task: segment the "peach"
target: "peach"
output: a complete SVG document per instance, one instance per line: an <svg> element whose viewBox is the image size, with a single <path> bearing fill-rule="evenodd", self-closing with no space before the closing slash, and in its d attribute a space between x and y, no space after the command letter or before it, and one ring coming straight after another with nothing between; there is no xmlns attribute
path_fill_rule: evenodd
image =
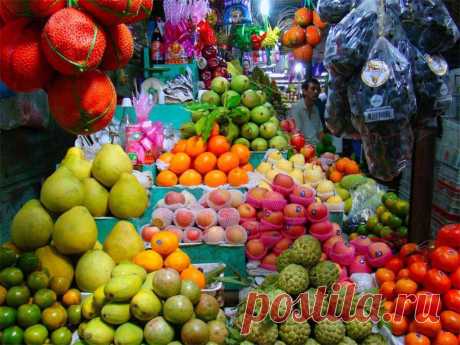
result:
<svg viewBox="0 0 460 345"><path fill-rule="evenodd" d="M167 226L171 225L174 217L174 213L169 209L165 208L158 208L154 210L151 221L152 225L153 225L161 229L162 229Z"/></svg>
<svg viewBox="0 0 460 345"><path fill-rule="evenodd" d="M283 212L279 211L264 210L262 219L271 224L276 225L282 225L284 222L284 217Z"/></svg>
<svg viewBox="0 0 460 345"><path fill-rule="evenodd" d="M373 242L368 248L368 256L367 254L368 261L371 266L376 268L384 266L387 261L392 257L392 253L391 249L386 243L380 242Z"/></svg>
<svg viewBox="0 0 460 345"><path fill-rule="evenodd" d="M198 226L203 229L206 229L211 227L217 224L217 216L216 212L212 209L206 208L208 209L202 209L197 211L196 215L196 219L195 221Z"/></svg>
<svg viewBox="0 0 460 345"><path fill-rule="evenodd" d="M286 205L283 212L285 217L294 218L305 218L306 216L306 212L305 208L301 205L292 203L293 204L290 204Z"/></svg>
<svg viewBox="0 0 460 345"><path fill-rule="evenodd" d="M265 194L269 191L266 189L261 187L257 187L250 190L249 190L248 194L248 198L254 199L256 201L260 202L265 199Z"/></svg>
<svg viewBox="0 0 460 345"><path fill-rule="evenodd" d="M165 197L165 204L168 205L185 204L186 200L184 195L182 194L183 193L171 191L173 192L168 192Z"/></svg>
<svg viewBox="0 0 460 345"><path fill-rule="evenodd" d="M245 229L241 226L237 225L233 226L231 226L226 229L226 239L228 243L235 244L243 244L246 242L247 238L247 233Z"/></svg>
<svg viewBox="0 0 460 345"><path fill-rule="evenodd" d="M285 174L280 174L276 175L273 181L273 185L281 187L288 189L290 189L294 187L295 183L292 177L289 176Z"/></svg>
<svg viewBox="0 0 460 345"><path fill-rule="evenodd" d="M332 248L332 249L328 254L328 255L334 262L339 263L346 266L350 265L353 261L355 257L355 247L349 243L341 241L337 241Z"/></svg>
<svg viewBox="0 0 460 345"><path fill-rule="evenodd" d="M284 196L281 193L270 191L266 193L264 200L269 201L278 201L282 200L283 201L285 200Z"/></svg>
<svg viewBox="0 0 460 345"><path fill-rule="evenodd" d="M238 190L230 190L231 198L231 206L235 208L237 208L244 203L244 196L242 192Z"/></svg>
<svg viewBox="0 0 460 345"><path fill-rule="evenodd" d="M238 207L238 211L240 215L241 219L242 218L248 219L255 218L257 214L256 210L252 205L245 203Z"/></svg>
<svg viewBox="0 0 460 345"><path fill-rule="evenodd" d="M287 225L286 228L286 234L293 238L297 238L305 234L306 230L305 225Z"/></svg>
<svg viewBox="0 0 460 345"><path fill-rule="evenodd" d="M329 255L329 253L337 242L341 241L343 242L344 240L342 236L333 236L323 243L323 252L327 253L325 254L328 255Z"/></svg>
<svg viewBox="0 0 460 345"><path fill-rule="evenodd" d="M354 260L349 267L350 274L357 273L371 273L372 269L369 264L368 265L367 258L363 255L357 255Z"/></svg>
<svg viewBox="0 0 460 345"><path fill-rule="evenodd" d="M213 208L218 209L229 206L231 202L231 195L229 191L225 190L218 189L209 193L207 198L209 206Z"/></svg>
<svg viewBox="0 0 460 345"><path fill-rule="evenodd" d="M283 237L278 243L277 242L273 248L273 251L277 253L280 253L288 249L292 242L292 240L286 237Z"/></svg>
<svg viewBox="0 0 460 345"><path fill-rule="evenodd" d="M227 227L239 224L240 220L240 215L238 211L234 208L223 208L218 211L218 221L221 226L226 227Z"/></svg>
<svg viewBox="0 0 460 345"><path fill-rule="evenodd" d="M187 242L197 242L201 241L202 233L203 232L199 229L194 227L189 227L185 230L184 237L184 241Z"/></svg>
<svg viewBox="0 0 460 345"><path fill-rule="evenodd" d="M275 253L271 253L269 254L263 258L261 264L263 265L272 266L276 266L276 262L277 256Z"/></svg>
<svg viewBox="0 0 460 345"><path fill-rule="evenodd" d="M350 241L350 243L354 245L356 249L357 254L364 255L366 255L368 251L368 248L372 243L371 239L364 235L361 235Z"/></svg>
<svg viewBox="0 0 460 345"><path fill-rule="evenodd" d="M296 185L293 190L292 193L292 195L302 198L309 198L314 197L315 193L313 189L302 186L300 186Z"/></svg>
<svg viewBox="0 0 460 345"><path fill-rule="evenodd" d="M194 212L188 209L184 208L180 208L175 211L174 216L174 224L179 227L184 228L185 228L189 227L193 225L195 221L195 216Z"/></svg>
<svg viewBox="0 0 460 345"><path fill-rule="evenodd" d="M259 257L264 254L265 250L265 246L264 245L260 239L252 239L254 240L249 240L246 245L246 249L248 253L249 254L254 257Z"/></svg>
<svg viewBox="0 0 460 345"><path fill-rule="evenodd" d="M213 226L205 231L204 238L205 242L211 244L219 243L224 242L225 238L225 232L223 228L219 226Z"/></svg>
<svg viewBox="0 0 460 345"><path fill-rule="evenodd" d="M146 242L150 242L154 234L161 231L158 227L152 226L145 226L142 230L141 235L144 241Z"/></svg>

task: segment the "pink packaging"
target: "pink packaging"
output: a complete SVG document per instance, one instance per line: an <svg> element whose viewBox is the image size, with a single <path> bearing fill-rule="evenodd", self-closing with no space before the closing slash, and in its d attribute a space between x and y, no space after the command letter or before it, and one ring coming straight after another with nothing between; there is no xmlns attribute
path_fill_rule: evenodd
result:
<svg viewBox="0 0 460 345"><path fill-rule="evenodd" d="M263 200L262 203L262 207L273 211L282 211L287 204L287 200L283 200L279 199L281 200Z"/></svg>

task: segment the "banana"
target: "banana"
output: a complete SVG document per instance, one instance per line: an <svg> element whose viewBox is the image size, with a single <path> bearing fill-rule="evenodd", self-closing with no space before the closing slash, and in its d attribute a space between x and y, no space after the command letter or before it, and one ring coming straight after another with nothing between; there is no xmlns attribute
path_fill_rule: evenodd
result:
<svg viewBox="0 0 460 345"><path fill-rule="evenodd" d="M271 27L267 30L265 39L263 40L261 44L263 48L274 48L278 41L281 33L281 29L278 27L273 28L273 30Z"/></svg>
<svg viewBox="0 0 460 345"><path fill-rule="evenodd" d="M95 305L94 300L94 296L92 295L88 297L82 302L81 308L81 312L84 318L88 320L90 320L94 318L99 315L98 314L100 309Z"/></svg>
<svg viewBox="0 0 460 345"><path fill-rule="evenodd" d="M130 311L130 304L125 304L109 303L104 306L101 311L101 318L106 322L110 324L117 325L123 324L129 320L131 316Z"/></svg>
<svg viewBox="0 0 460 345"><path fill-rule="evenodd" d="M143 283L143 279L134 273L130 275L123 276L117 276L110 279L105 286L104 291L106 297L108 301L117 302L128 302L140 289Z"/></svg>
<svg viewBox="0 0 460 345"><path fill-rule="evenodd" d="M101 308L107 301L104 291L105 287L105 285L102 285L96 289L93 295L94 297L94 303L97 307Z"/></svg>

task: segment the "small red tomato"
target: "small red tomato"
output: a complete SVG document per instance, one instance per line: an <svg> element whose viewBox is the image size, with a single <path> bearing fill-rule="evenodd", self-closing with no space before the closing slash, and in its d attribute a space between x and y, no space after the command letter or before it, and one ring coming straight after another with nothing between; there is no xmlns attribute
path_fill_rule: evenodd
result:
<svg viewBox="0 0 460 345"><path fill-rule="evenodd" d="M451 287L451 282L449 278L443 271L433 268L427 271L425 278L425 288L430 292L442 294L447 292Z"/></svg>
<svg viewBox="0 0 460 345"><path fill-rule="evenodd" d="M431 262L433 267L440 269L446 272L453 272L459 267L460 263L460 256L456 250L450 247L446 246L442 246L436 248L431 254Z"/></svg>
<svg viewBox="0 0 460 345"><path fill-rule="evenodd" d="M409 275L410 279L420 284L424 282L425 277L428 270L428 264L424 262L413 262L409 267Z"/></svg>
<svg viewBox="0 0 460 345"><path fill-rule="evenodd" d="M419 291L416 295L417 299L417 303L415 313L416 315L421 314L427 314L437 316L441 312L442 308L442 303L441 298L439 294L435 294L428 291Z"/></svg>
<svg viewBox="0 0 460 345"><path fill-rule="evenodd" d="M398 274L400 270L404 268L404 263L402 259L396 256L394 256L386 262L384 266L386 268L394 272L396 276Z"/></svg>
<svg viewBox="0 0 460 345"><path fill-rule="evenodd" d="M443 297L443 302L446 309L453 311L457 313L460 313L460 290L449 290Z"/></svg>
<svg viewBox="0 0 460 345"><path fill-rule="evenodd" d="M456 248L460 248L460 224L450 224L444 226L438 231L436 241L436 245L439 246L450 246Z"/></svg>
<svg viewBox="0 0 460 345"><path fill-rule="evenodd" d="M426 257L420 254L412 254L414 255L410 255L406 260L406 265L409 267L412 263L419 262L427 262Z"/></svg>
<svg viewBox="0 0 460 345"><path fill-rule="evenodd" d="M416 253L418 249L418 248L417 244L413 243L408 243L404 245L403 245L400 250L399 253L400 258L404 260L409 256Z"/></svg>
<svg viewBox="0 0 460 345"><path fill-rule="evenodd" d="M451 274L450 278L453 286L454 287L457 289L460 289L460 266L455 272Z"/></svg>

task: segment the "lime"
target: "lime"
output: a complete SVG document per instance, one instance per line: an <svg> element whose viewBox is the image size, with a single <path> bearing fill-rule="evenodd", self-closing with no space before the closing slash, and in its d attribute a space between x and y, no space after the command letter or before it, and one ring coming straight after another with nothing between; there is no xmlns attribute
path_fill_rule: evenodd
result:
<svg viewBox="0 0 460 345"><path fill-rule="evenodd" d="M367 235L368 232L367 227L365 224L360 224L357 229L356 232L360 235Z"/></svg>
<svg viewBox="0 0 460 345"><path fill-rule="evenodd" d="M389 220L388 223L389 226L393 229L399 228L402 224L402 220L397 216L396 215L392 215Z"/></svg>
<svg viewBox="0 0 460 345"><path fill-rule="evenodd" d="M7 289L1 285L0 286L0 305L3 305L4 304L6 299Z"/></svg>
<svg viewBox="0 0 460 345"><path fill-rule="evenodd" d="M16 326L12 326L3 330L3 334L1 338L2 344L3 345L22 345L24 342L24 333L22 329L20 327Z"/></svg>
<svg viewBox="0 0 460 345"><path fill-rule="evenodd" d="M18 260L17 267L18 267L22 270L24 274L29 274L39 268L40 262L37 255L33 252L22 253Z"/></svg>
<svg viewBox="0 0 460 345"><path fill-rule="evenodd" d="M49 278L47 274L45 272L41 271L35 271L30 274L27 280L27 284L32 290L36 291L42 289L47 288L49 284Z"/></svg>
<svg viewBox="0 0 460 345"><path fill-rule="evenodd" d="M67 318L67 313L65 309L63 307L59 306L51 306L53 307L46 308L42 313L42 322L49 330L53 330L61 327L66 324Z"/></svg>
<svg viewBox="0 0 460 345"><path fill-rule="evenodd" d="M34 298L34 303L38 305L41 309L44 309L49 307L54 303L56 302L57 298L56 293L53 291L49 289L40 289L35 293Z"/></svg>
<svg viewBox="0 0 460 345"><path fill-rule="evenodd" d="M41 311L39 307L35 304L24 304L19 307L17 311L17 321L20 326L24 327L28 327L38 323L41 319Z"/></svg>
<svg viewBox="0 0 460 345"><path fill-rule="evenodd" d="M391 212L387 211L385 211L380 217L380 222L384 224L385 225L389 225L390 220L392 216L393 216Z"/></svg>
<svg viewBox="0 0 460 345"><path fill-rule="evenodd" d="M26 344L29 345L40 345L44 344L46 339L48 336L48 331L45 326L41 325L42 324L38 324L30 327L25 330L24 335L24 339Z"/></svg>
<svg viewBox="0 0 460 345"><path fill-rule="evenodd" d="M16 322L17 313L15 309L11 307L3 306L1 307L0 308L0 330L11 326L15 324Z"/></svg>
<svg viewBox="0 0 460 345"><path fill-rule="evenodd" d="M410 209L410 205L408 201L407 200L399 199L396 203L394 207L394 211L397 215L402 216L404 216L408 214Z"/></svg>
<svg viewBox="0 0 460 345"><path fill-rule="evenodd" d="M387 192L389 193L385 193L382 197L382 202L388 209L392 209L392 208L396 203L399 198L398 197L395 192Z"/></svg>
<svg viewBox="0 0 460 345"><path fill-rule="evenodd" d="M376 236L379 237L381 236L381 232L383 229L384 228L383 224L379 223L377 223L377 224L373 229L372 233Z"/></svg>
<svg viewBox="0 0 460 345"><path fill-rule="evenodd" d="M6 268L7 267L12 266L16 263L17 257L17 255L15 251L9 248L1 247L0 248L0 269Z"/></svg>
<svg viewBox="0 0 460 345"><path fill-rule="evenodd" d="M391 239L393 235L393 230L388 226L384 226L382 230L381 229L380 237L384 239Z"/></svg>
<svg viewBox="0 0 460 345"><path fill-rule="evenodd" d="M16 286L9 289L6 297L7 305L13 307L19 307L20 305L28 303L30 296L30 292L28 288L24 286Z"/></svg>
<svg viewBox="0 0 460 345"><path fill-rule="evenodd" d="M0 272L0 283L6 287L18 286L18 285L22 284L23 280L24 280L24 276L22 272L19 268L13 267L9 267L4 269Z"/></svg>
<svg viewBox="0 0 460 345"><path fill-rule="evenodd" d="M381 205L377 207L376 212L377 217L379 217L386 211L387 211L386 207L383 205Z"/></svg>
<svg viewBox="0 0 460 345"><path fill-rule="evenodd" d="M66 327L62 327L52 332L51 337L51 343L54 345L68 345L71 343L72 339L72 335L71 331L67 328Z"/></svg>
<svg viewBox="0 0 460 345"><path fill-rule="evenodd" d="M379 220L377 216L372 216L370 217L369 218L367 224L368 229L372 231L374 227L378 224Z"/></svg>
<svg viewBox="0 0 460 345"><path fill-rule="evenodd" d="M81 322L81 306L79 305L71 305L67 310L68 317L69 319L69 323L76 326L77 325Z"/></svg>
<svg viewBox="0 0 460 345"><path fill-rule="evenodd" d="M404 226L402 226L397 229L398 236L403 237L401 238L406 238L408 235L408 228Z"/></svg>
<svg viewBox="0 0 460 345"><path fill-rule="evenodd" d="M55 291L57 295L64 295L68 290L71 283L67 278L61 277L53 277L50 282L50 288L54 291Z"/></svg>

